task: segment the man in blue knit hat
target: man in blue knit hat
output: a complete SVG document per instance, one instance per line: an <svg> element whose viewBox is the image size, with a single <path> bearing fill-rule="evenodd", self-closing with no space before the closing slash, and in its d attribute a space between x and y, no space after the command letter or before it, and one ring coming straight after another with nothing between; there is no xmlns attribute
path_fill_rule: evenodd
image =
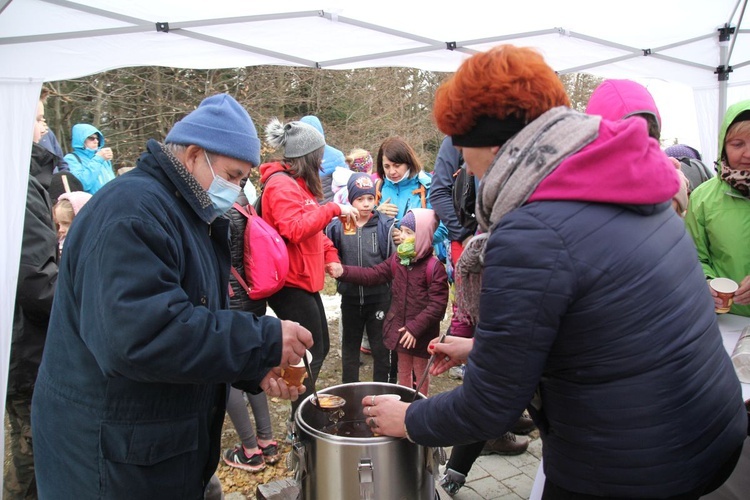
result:
<svg viewBox="0 0 750 500"><path fill-rule="evenodd" d="M297 324L226 309L230 261L228 220L221 217L236 199L241 179L260 163L260 142L253 122L245 109L230 96L222 93L208 98L169 131L164 144L151 139L133 171L104 185L78 215L69 232L47 336L46 350L39 372L32 405L32 423L39 497L46 498L202 498L220 458L220 437L229 383L240 383L245 389L262 389L273 396L295 400L305 387L287 387L279 376L282 368L299 361L312 342L311 333Z"/></svg>

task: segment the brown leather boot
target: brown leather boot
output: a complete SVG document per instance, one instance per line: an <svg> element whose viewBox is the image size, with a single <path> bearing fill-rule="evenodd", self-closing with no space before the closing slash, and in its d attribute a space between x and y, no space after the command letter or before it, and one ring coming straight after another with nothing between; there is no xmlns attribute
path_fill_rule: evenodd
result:
<svg viewBox="0 0 750 500"><path fill-rule="evenodd" d="M536 427L533 421L526 410L525 410L514 425L511 431L515 434L522 435L526 435L533 431Z"/></svg>
<svg viewBox="0 0 750 500"><path fill-rule="evenodd" d="M529 443L529 439L525 437L520 437L511 432L507 432L500 438L490 440L486 442L481 454L482 455L496 454L501 455L518 455L523 453L527 450Z"/></svg>

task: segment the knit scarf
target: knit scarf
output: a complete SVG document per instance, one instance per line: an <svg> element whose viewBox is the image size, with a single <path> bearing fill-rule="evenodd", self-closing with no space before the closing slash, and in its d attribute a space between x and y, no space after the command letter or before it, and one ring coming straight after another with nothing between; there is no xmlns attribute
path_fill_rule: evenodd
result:
<svg viewBox="0 0 750 500"><path fill-rule="evenodd" d="M456 316L459 321L468 321L475 325L479 317L479 300L481 289L481 275L484 264L484 256L488 238L503 216L524 204L542 181L564 160L597 138L601 117L581 114L565 107L557 107L546 112L521 130L518 134L504 144L481 180L476 203L476 217L482 232L470 240L457 263L456 274Z"/></svg>
<svg viewBox="0 0 750 500"><path fill-rule="evenodd" d="M741 194L744 198L750 198L750 171L733 169L726 164L726 162L722 162L721 166L720 177Z"/></svg>

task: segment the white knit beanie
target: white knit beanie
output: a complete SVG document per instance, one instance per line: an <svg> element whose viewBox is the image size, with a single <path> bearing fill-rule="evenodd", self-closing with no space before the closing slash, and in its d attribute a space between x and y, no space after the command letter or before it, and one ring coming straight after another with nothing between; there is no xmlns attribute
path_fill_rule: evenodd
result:
<svg viewBox="0 0 750 500"><path fill-rule="evenodd" d="M288 158L297 158L305 155L325 146L325 140L323 135L313 127L305 123L298 121L292 121L283 125L277 118L273 118L266 128L266 138L270 145L275 148L284 147L284 156Z"/></svg>

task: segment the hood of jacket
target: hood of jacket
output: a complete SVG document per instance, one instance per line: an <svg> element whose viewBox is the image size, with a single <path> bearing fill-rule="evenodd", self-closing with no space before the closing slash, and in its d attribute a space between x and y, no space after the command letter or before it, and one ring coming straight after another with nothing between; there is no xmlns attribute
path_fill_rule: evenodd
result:
<svg viewBox="0 0 750 500"><path fill-rule="evenodd" d="M326 143L324 150L323 160L321 166L320 175L323 176L331 175L337 167L348 168L343 152L338 149L331 146ZM325 137L325 135L322 124L316 115L308 115L301 118L300 121L314 127L317 130Z"/></svg>
<svg viewBox="0 0 750 500"><path fill-rule="evenodd" d="M746 112L750 112L750 100L745 100L734 104L727 109L719 131L718 156L717 160L721 162L724 155L724 149L727 130L742 113Z"/></svg>
<svg viewBox="0 0 750 500"><path fill-rule="evenodd" d="M673 164L660 148L659 143L651 138L640 120L630 120L610 121L602 119L599 127L597 139L567 158L539 184L528 201L554 200L583 201L623 205L640 212L649 212L663 207L653 207L671 200L680 187L680 178Z"/></svg>
<svg viewBox="0 0 750 500"><path fill-rule="evenodd" d="M98 129L91 124L75 124L72 129L71 145L76 152L85 152L86 150L84 143L86 138L94 134L98 135L99 139L99 149L104 148L105 140L103 134Z"/></svg>
<svg viewBox="0 0 750 500"><path fill-rule="evenodd" d="M271 162L262 164L259 168L260 174L260 181L261 185L265 184L270 176L276 173L286 171L291 175L288 167L285 163L278 161Z"/></svg>
<svg viewBox="0 0 750 500"><path fill-rule="evenodd" d="M627 118L639 114L649 114L655 117L660 128L662 124L661 118L654 99L645 87L638 83L630 80L620 80L610 79L603 82L595 89L591 96L586 109L586 114L598 115L608 120L615 121Z"/></svg>
<svg viewBox="0 0 750 500"><path fill-rule="evenodd" d="M55 154L38 144L33 144L31 154L30 169L29 173L39 181L46 191L49 192L54 169L60 159Z"/></svg>
<svg viewBox="0 0 750 500"><path fill-rule="evenodd" d="M433 236L438 226L438 221L433 209L414 208L410 210L415 216L415 242L416 260L419 261L431 255L433 251Z"/></svg>

